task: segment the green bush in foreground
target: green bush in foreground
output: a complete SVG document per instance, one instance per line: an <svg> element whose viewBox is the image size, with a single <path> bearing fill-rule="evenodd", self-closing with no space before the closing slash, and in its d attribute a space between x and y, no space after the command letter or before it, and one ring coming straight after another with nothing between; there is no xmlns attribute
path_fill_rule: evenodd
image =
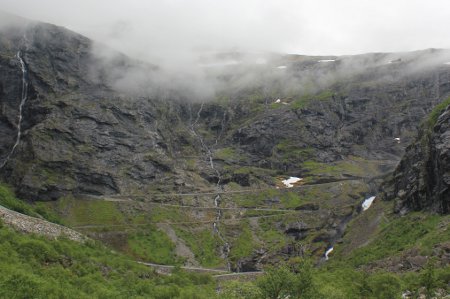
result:
<svg viewBox="0 0 450 299"><path fill-rule="evenodd" d="M215 296L214 283L210 276L201 275L177 271L170 276L157 275L152 269L129 260L124 256L112 252L104 246L91 242L84 245L66 239L56 240L50 240L37 236L20 234L4 226L0 228L0 298L211 298Z"/></svg>

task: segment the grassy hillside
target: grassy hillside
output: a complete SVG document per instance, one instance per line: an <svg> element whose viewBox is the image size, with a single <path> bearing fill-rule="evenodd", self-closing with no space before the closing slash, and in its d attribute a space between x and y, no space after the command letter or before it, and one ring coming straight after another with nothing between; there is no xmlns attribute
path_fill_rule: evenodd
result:
<svg viewBox="0 0 450 299"><path fill-rule="evenodd" d="M336 244L334 254L330 255L330 260L316 268L311 261L297 257L273 268L267 267L266 273L256 280L249 282L232 281L219 283L220 293L216 293L217 284L210 276L187 273L176 269L171 276L159 275L149 268L138 264L126 256L115 252L92 240L83 245L66 239L50 240L40 236L21 234L0 223L0 298L92 298L216 298L275 298L274 294L296 298L400 298L402 292L408 290L415 294L438 291L442 294L449 293L450 269L436 250L448 244L449 236L448 226L449 216L441 216L422 213L412 213L402 218L390 213L390 203L376 202L371 208L354 219L342 243ZM170 247L168 238L153 228L154 233L130 239L131 249L138 253L159 259L166 257L160 254ZM7 187L0 188L0 201L2 205L36 216L46 209L17 200ZM399 272L387 262L407 256L413 249L419 255L431 257L420 267ZM252 237L247 223L237 238L232 258L247 255L250 250L244 240ZM365 229L375 219L381 219L376 229L369 234ZM364 244L354 245L359 234L366 234L367 240L358 240ZM148 253L146 248L156 248Z"/></svg>
<svg viewBox="0 0 450 299"><path fill-rule="evenodd" d="M215 285L210 276L176 271L170 276L159 275L152 269L136 263L126 256L115 252L99 243L92 241L82 244L65 239L50 240L41 236L22 234L8 227L0 222L0 298L211 298L215 296L214 289ZM39 216L39 206L30 205L16 199L6 186L0 186L0 204L7 206L15 210L35 216Z"/></svg>
<svg viewBox="0 0 450 299"><path fill-rule="evenodd" d="M269 296L274 292L294 298L337 298L342 299L361 298L385 299L402 298L402 293L409 291L413 299L421 295L428 296L419 298L446 298L450 291L450 267L445 253L449 245L450 236L449 225L450 217L418 212L401 217L391 213L392 205L388 202L375 202L372 207L355 218L349 225L349 229L342 242L335 244L329 260L316 267L312 267L310 261L299 258L292 258L285 264L271 269L257 281L245 283L228 282L223 288L227 298L277 298ZM373 229L369 226L376 220L380 220Z"/></svg>

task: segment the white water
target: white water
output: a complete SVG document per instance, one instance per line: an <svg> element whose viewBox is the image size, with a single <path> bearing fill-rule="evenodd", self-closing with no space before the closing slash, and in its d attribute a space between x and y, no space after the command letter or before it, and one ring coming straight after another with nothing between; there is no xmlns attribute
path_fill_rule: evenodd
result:
<svg viewBox="0 0 450 299"><path fill-rule="evenodd" d="M331 247L330 248L326 250L325 255L325 260L328 260L329 259L329 255L333 250L335 248Z"/></svg>
<svg viewBox="0 0 450 299"><path fill-rule="evenodd" d="M217 195L214 200L214 204L216 208L217 207L219 206L220 196L221 195Z"/></svg>
<svg viewBox="0 0 450 299"><path fill-rule="evenodd" d="M216 209L216 217L213 223L213 229L214 233L216 233L220 240L224 243L222 247L222 257L226 260L227 264L228 271L231 271L231 264L229 260L230 246L228 242L225 239L220 230L220 223L222 216L222 212L220 208L221 197L219 193L214 198L214 206ZM207 145L200 134L195 130L195 126L196 126L200 118L204 103L202 103L197 113L197 117L193 123L191 121L191 130L193 133L199 140L202 147L206 153L209 161L209 165L212 170L216 173L218 180L216 186L218 192L220 192L223 187L221 183L221 174L218 169L215 168L212 149ZM224 126L225 114L222 120L222 131ZM215 142L216 146L218 143L218 137Z"/></svg>
<svg viewBox="0 0 450 299"><path fill-rule="evenodd" d="M282 180L282 182L287 188L291 188L295 185L292 185L304 179L296 177L289 177L288 179L284 180Z"/></svg>
<svg viewBox="0 0 450 299"><path fill-rule="evenodd" d="M6 157L0 166L0 169L4 167L9 160L11 156L12 156L16 148L19 144L20 140L22 134L21 127L23 117L22 110L23 112L23 107L26 102L27 98L28 86L27 75L27 71L26 66L21 56L23 56L22 55L21 51L17 51L16 57L19 61L21 66L22 76L22 82L21 101L19 107L19 119L17 125L17 134L16 141L11 150Z"/></svg>
<svg viewBox="0 0 450 299"><path fill-rule="evenodd" d="M364 200L363 204L362 202L362 207L363 211L366 211L371 206L373 202L376 197L374 196L372 196Z"/></svg>

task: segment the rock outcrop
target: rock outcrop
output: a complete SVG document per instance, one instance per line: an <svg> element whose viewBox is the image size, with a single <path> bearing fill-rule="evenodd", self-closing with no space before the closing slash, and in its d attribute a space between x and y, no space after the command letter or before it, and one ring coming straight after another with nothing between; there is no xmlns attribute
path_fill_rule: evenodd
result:
<svg viewBox="0 0 450 299"><path fill-rule="evenodd" d="M56 199L66 194L103 194L132 193L163 179L169 186L172 178L176 176L170 155L184 139L177 136L184 129L176 131L180 116L184 113L177 103L154 100L147 98L125 96L111 87L129 67L150 71L153 67L129 59L118 53L114 54L115 59L105 64L95 56L96 48L89 39L60 27L39 23L30 23L0 32L0 96L0 161L4 161L14 144L17 129L22 79L20 63L16 57L16 52L21 51L28 73L27 79L28 99L23 107L21 123L22 137L14 153L0 171L3 178L16 186L20 196L30 199L49 200Z"/></svg>
<svg viewBox="0 0 450 299"><path fill-rule="evenodd" d="M405 213L411 210L420 210L425 209L444 214L448 214L450 210L450 105L443 109L442 104L436 108L422 127L417 140L406 149L405 155L396 169L391 180L385 186L385 199L390 200L396 200L395 212Z"/></svg>

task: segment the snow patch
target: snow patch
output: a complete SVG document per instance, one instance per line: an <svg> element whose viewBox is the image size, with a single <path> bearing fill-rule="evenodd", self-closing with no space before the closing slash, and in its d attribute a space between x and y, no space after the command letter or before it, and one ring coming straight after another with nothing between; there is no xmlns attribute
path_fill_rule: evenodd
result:
<svg viewBox="0 0 450 299"><path fill-rule="evenodd" d="M318 60L319 64L320 63L335 62L337 60L331 59L326 59L322 60Z"/></svg>
<svg viewBox="0 0 450 299"><path fill-rule="evenodd" d="M387 63L389 64L396 63L399 63L403 60L401 58L397 58L399 59L391 60Z"/></svg>
<svg viewBox="0 0 450 299"><path fill-rule="evenodd" d="M445 62L444 65L450 65L450 62Z"/></svg>
<svg viewBox="0 0 450 299"><path fill-rule="evenodd" d="M328 260L329 259L329 255L334 249L335 248L331 247L330 248L326 250L325 255L325 260Z"/></svg>
<svg viewBox="0 0 450 299"><path fill-rule="evenodd" d="M275 68L280 69L285 69L288 67L284 65L280 65L282 66L278 66Z"/></svg>
<svg viewBox="0 0 450 299"><path fill-rule="evenodd" d="M377 196L372 196L364 200L363 204L362 202L362 207L363 211L367 210L372 204L374 200L376 197Z"/></svg>
<svg viewBox="0 0 450 299"><path fill-rule="evenodd" d="M290 188L294 186L293 184L294 184L304 179L296 177L289 177L288 179L284 180L282 180L282 183L288 188Z"/></svg>
<svg viewBox="0 0 450 299"><path fill-rule="evenodd" d="M274 102L276 103L280 103L281 101L281 99L278 99Z"/></svg>
<svg viewBox="0 0 450 299"><path fill-rule="evenodd" d="M401 139L397 137L393 139L396 141L398 142L396 143L400 143L400 141Z"/></svg>

